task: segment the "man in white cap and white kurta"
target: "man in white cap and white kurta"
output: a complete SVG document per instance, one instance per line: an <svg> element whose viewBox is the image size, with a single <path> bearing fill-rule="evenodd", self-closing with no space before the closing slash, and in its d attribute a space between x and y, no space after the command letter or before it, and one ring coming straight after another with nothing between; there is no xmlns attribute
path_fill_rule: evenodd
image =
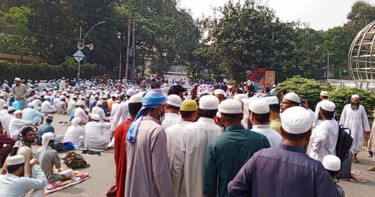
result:
<svg viewBox="0 0 375 197"><path fill-rule="evenodd" d="M219 126L215 124L214 119L218 110L219 103L219 99L211 94L200 98L199 103L198 116L200 117L197 122L190 124L183 128L183 134L176 141L176 145L175 152L172 159L171 165L173 182L180 185L174 185L175 191L179 191L174 196L200 197L204 196L203 190L204 184L204 172L206 155L208 146L213 139L221 134L222 130Z"/></svg>
<svg viewBox="0 0 375 197"><path fill-rule="evenodd" d="M321 101L317 103L315 111L315 114L318 115L319 113L320 108L321 108L320 106L322 101L327 100L328 100L328 92L326 91L321 91L320 95L320 99Z"/></svg>
<svg viewBox="0 0 375 197"><path fill-rule="evenodd" d="M50 101L51 97L49 96L45 96L44 99L45 97L45 101L42 103L41 108L41 113L44 113L45 115L48 114L52 114L56 112L57 111L55 107L53 106L52 105Z"/></svg>
<svg viewBox="0 0 375 197"><path fill-rule="evenodd" d="M164 109L165 113L164 116L165 117L162 123L162 127L165 129L169 128L169 127L180 123L181 120L178 114L179 114L179 111L182 104L182 100L179 95L172 94L168 96L166 104L164 105Z"/></svg>
<svg viewBox="0 0 375 197"><path fill-rule="evenodd" d="M214 92L214 95L218 98L220 103L226 99L225 94L226 96L226 92L224 90L220 89L216 89Z"/></svg>
<svg viewBox="0 0 375 197"><path fill-rule="evenodd" d="M252 131L262 134L267 137L271 147L279 146L282 142L282 138L280 134L276 131L270 128L268 124L269 120L269 107L268 103L263 100L256 100L252 102L251 102L249 106L249 112L250 114L249 119L252 124Z"/></svg>
<svg viewBox="0 0 375 197"><path fill-rule="evenodd" d="M221 114L221 122L227 128L223 134L212 140L208 148L206 159L204 177L204 195L209 196L229 196L227 188L228 183L232 180L244 164L251 158L253 154L261 149L271 147L267 139L264 135L245 129L241 124L241 120L243 115L242 104L237 100L228 99L220 103L219 107L219 111Z"/></svg>
<svg viewBox="0 0 375 197"><path fill-rule="evenodd" d="M121 103L118 110L117 111L114 116L111 125L111 131L115 131L117 126L123 122L124 121L126 121L129 115L128 103L129 103L128 101L130 98L132 96L138 93L133 89L128 89L126 93L127 99L127 100Z"/></svg>
<svg viewBox="0 0 375 197"><path fill-rule="evenodd" d="M283 138L283 144L277 147L272 147L267 149L263 149L254 154L251 158L241 169L236 176L228 185L229 194L232 196L251 196L255 197L262 196L267 196L310 197L321 196L340 197L335 185L330 176L321 163L307 156L305 148L309 142L313 121L315 120L311 113L304 108L300 107L290 107L284 111L281 115L282 124L281 131Z"/></svg>
<svg viewBox="0 0 375 197"><path fill-rule="evenodd" d="M334 103L328 100L324 100L320 102L319 117L319 124L315 128L312 133L307 151L307 153L310 157L321 162L326 155L336 155L336 146L338 137L338 133L339 127L337 122L334 118L335 109L336 107Z"/></svg>
<svg viewBox="0 0 375 197"><path fill-rule="evenodd" d="M9 126L9 122L10 124L11 119L15 118L14 111L15 113L15 111L14 107L9 107L8 110L8 114L6 114L6 115L2 117L1 122L4 129L7 135L10 137Z"/></svg>
<svg viewBox="0 0 375 197"><path fill-rule="evenodd" d="M351 103L346 105L345 106L341 114L339 124L341 124L345 127L350 129L351 131L351 136L353 139L352 148L351 148L354 155L353 160L354 163L358 163L357 154L363 149L364 135L364 134L369 135L370 129L370 128L367 115L364 106L360 104L360 99L359 95L355 94L351 96Z"/></svg>
<svg viewBox="0 0 375 197"><path fill-rule="evenodd" d="M17 140L18 138L19 133L21 128L28 125L32 125L34 126L31 121L25 120L22 119L22 111L20 110L18 110L14 112L15 118L10 119L9 128L10 137Z"/></svg>
<svg viewBox="0 0 375 197"><path fill-rule="evenodd" d="M27 102L26 98L27 94L27 88L25 84L21 83L21 79L17 77L16 79L15 77L15 83L12 87L11 95L15 96L15 99L16 101L21 100L23 101L23 106L20 108L23 109L27 107Z"/></svg>
<svg viewBox="0 0 375 197"><path fill-rule="evenodd" d="M11 197L25 196L30 190L34 190L34 191L31 197L36 196L44 196L44 188L47 184L46 176L39 165L38 160L34 159L30 161L30 165L32 168L32 172L33 178L28 177L24 177L24 170L25 160L23 155L17 155L8 157L7 162L7 175L0 175L0 196L4 196Z"/></svg>
<svg viewBox="0 0 375 197"><path fill-rule="evenodd" d="M280 113L282 113L287 109L291 107L300 106L301 102L300 98L299 97L296 93L292 92L291 93L287 93L283 98L280 104Z"/></svg>
<svg viewBox="0 0 375 197"><path fill-rule="evenodd" d="M91 118L91 121L87 123L85 127L86 131L85 142L85 146L91 148L106 149L109 143L110 143L110 139L112 135L112 133L110 130L110 123L102 123L101 124L99 115L95 114L93 114Z"/></svg>

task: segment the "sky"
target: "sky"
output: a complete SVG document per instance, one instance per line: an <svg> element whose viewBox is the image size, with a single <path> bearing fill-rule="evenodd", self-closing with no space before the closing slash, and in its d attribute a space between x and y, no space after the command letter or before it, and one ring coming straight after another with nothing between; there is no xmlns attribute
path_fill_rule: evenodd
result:
<svg viewBox="0 0 375 197"><path fill-rule="evenodd" d="M295 21L299 20L301 22L308 23L310 27L316 30L324 30L345 24L347 20L346 15L350 12L352 4L358 0L267 0L269 1L263 0L263 4L266 4L275 11L277 16L283 21ZM225 5L224 4L230 0L180 0L180 8L190 9L194 19L204 16L212 16L213 12L212 8ZM375 0L364 0L374 5L375 5ZM238 0L233 1L237 2Z"/></svg>

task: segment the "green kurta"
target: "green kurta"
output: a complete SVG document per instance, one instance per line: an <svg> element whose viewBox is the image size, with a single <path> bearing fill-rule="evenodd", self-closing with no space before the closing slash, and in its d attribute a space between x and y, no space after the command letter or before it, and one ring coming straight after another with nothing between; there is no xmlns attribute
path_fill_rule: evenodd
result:
<svg viewBox="0 0 375 197"><path fill-rule="evenodd" d="M242 167L252 156L256 152L261 149L271 147L267 139L264 135L247 130L241 125L227 127L224 133L213 140L209 146L207 152L205 168L204 187L204 194L208 196L216 196L219 191L219 197L224 197L229 196L227 188L228 183L233 179Z"/></svg>
<svg viewBox="0 0 375 197"><path fill-rule="evenodd" d="M272 129L276 131L280 134L281 119L276 119L271 121L270 120L269 124Z"/></svg>

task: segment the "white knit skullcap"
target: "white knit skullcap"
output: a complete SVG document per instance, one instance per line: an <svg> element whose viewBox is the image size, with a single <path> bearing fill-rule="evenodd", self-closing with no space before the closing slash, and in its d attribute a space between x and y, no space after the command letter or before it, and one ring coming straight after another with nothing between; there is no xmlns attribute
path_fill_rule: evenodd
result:
<svg viewBox="0 0 375 197"><path fill-rule="evenodd" d="M217 110L221 113L228 114L241 114L242 112L242 103L240 101L232 99L228 99L230 100L225 100L221 102L219 106L219 110Z"/></svg>
<svg viewBox="0 0 375 197"><path fill-rule="evenodd" d="M326 155L323 159L322 163L324 167L326 170L335 171L339 171L341 168L341 161L337 156L333 155Z"/></svg>
<svg viewBox="0 0 375 197"><path fill-rule="evenodd" d="M320 106L323 110L331 112L334 112L336 107L335 103L332 102L328 100L324 100L320 102Z"/></svg>
<svg viewBox="0 0 375 197"><path fill-rule="evenodd" d="M281 120L282 129L289 133L294 134L301 134L306 132L310 130L311 129L314 118L309 111L304 108L299 106L294 106L296 107L291 107L287 109L282 113L280 114Z"/></svg>
<svg viewBox="0 0 375 197"><path fill-rule="evenodd" d="M216 97L212 95L206 95L202 97L201 97L199 101L199 108L205 110L217 110L219 105L219 99Z"/></svg>
<svg viewBox="0 0 375 197"><path fill-rule="evenodd" d="M249 110L254 113L257 114L265 114L269 113L269 107L268 103L260 99L256 100L255 100L251 102L250 102L249 106Z"/></svg>
<svg viewBox="0 0 375 197"><path fill-rule="evenodd" d="M169 95L167 99L167 102L165 102L169 105L170 105L180 108L182 104L182 100L180 96L173 94L171 95Z"/></svg>
<svg viewBox="0 0 375 197"><path fill-rule="evenodd" d="M15 155L13 156L9 156L7 160L7 164L8 166L17 165L25 163L24 156L22 155Z"/></svg>
<svg viewBox="0 0 375 197"><path fill-rule="evenodd" d="M217 94L225 95L225 91L221 89L218 89L214 91L215 96Z"/></svg>
<svg viewBox="0 0 375 197"><path fill-rule="evenodd" d="M295 93L293 92L289 93L287 93L284 97L284 98L297 103L301 103L299 96Z"/></svg>

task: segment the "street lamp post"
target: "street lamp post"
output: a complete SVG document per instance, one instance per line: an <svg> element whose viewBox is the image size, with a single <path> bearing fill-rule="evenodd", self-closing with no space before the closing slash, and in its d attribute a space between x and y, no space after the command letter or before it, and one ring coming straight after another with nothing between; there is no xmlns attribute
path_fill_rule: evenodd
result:
<svg viewBox="0 0 375 197"><path fill-rule="evenodd" d="M85 46L89 48L91 50L95 49L94 48L94 46L91 42L89 45L85 45L84 42L85 39L93 29L97 26L106 22L107 21L101 21L92 26L89 30L83 37L82 39L82 29L80 25L80 30L79 41L77 45L77 48L80 50L84 49ZM78 63L77 84L78 84L78 83L80 76L80 60Z"/></svg>

